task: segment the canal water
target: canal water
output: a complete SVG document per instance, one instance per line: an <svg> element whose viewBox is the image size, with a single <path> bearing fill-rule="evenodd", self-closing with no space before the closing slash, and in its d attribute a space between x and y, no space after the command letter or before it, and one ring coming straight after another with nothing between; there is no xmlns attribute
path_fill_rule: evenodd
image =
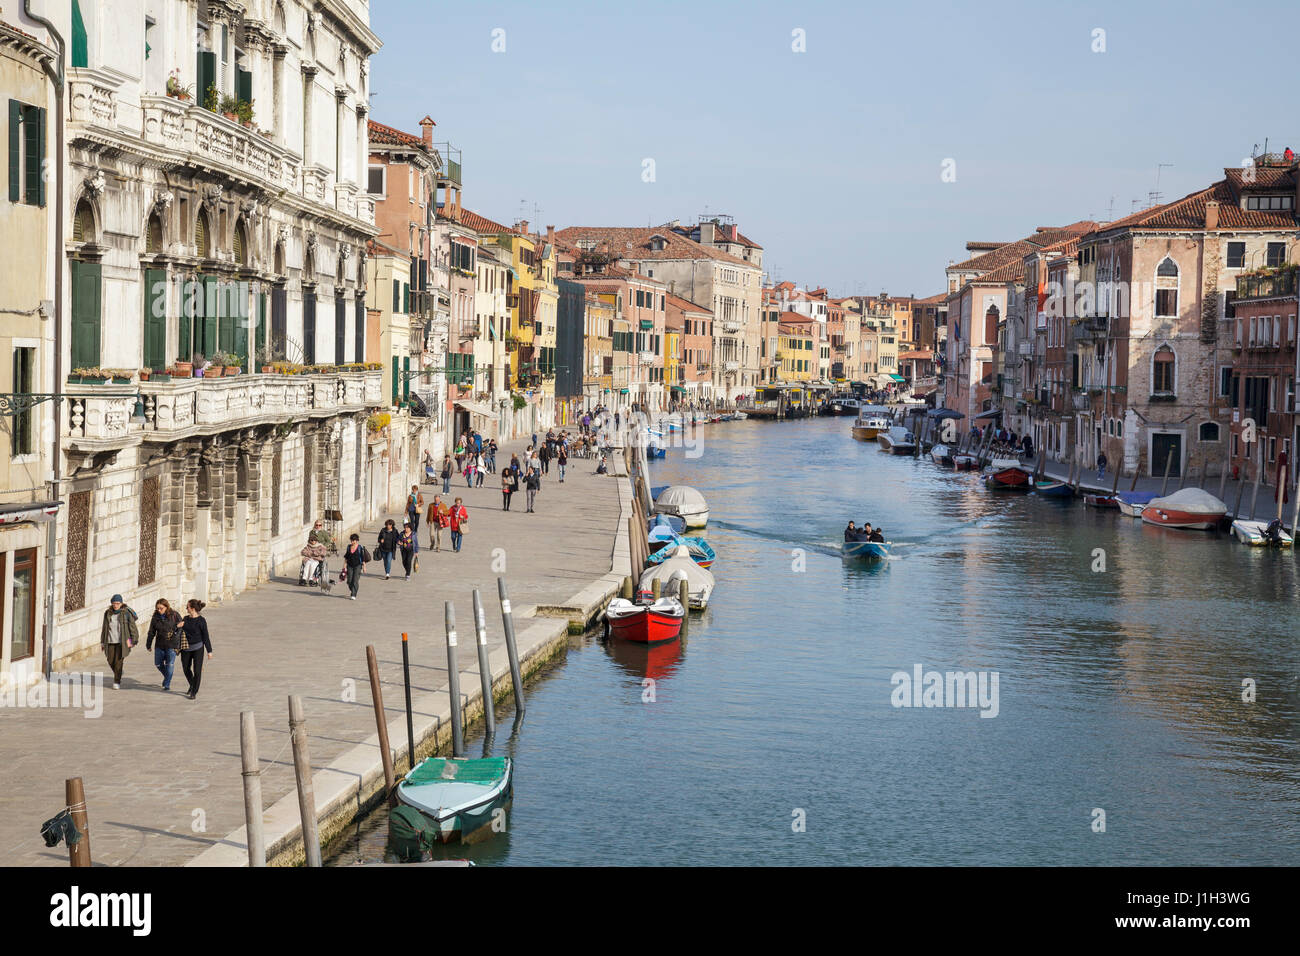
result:
<svg viewBox="0 0 1300 956"><path fill-rule="evenodd" d="M706 495L712 515L706 534L718 554L713 602L683 643L648 651L589 635L530 690L526 718L515 735L495 748L515 760L515 798L506 833L448 854L480 864L1085 864L1294 864L1300 856L1300 559L1290 553L1248 549L1225 535L1154 528L1112 512L981 487L973 475L941 471L927 461L891 457L850 437L847 417L793 422L732 422L698 428L699 458L676 448L650 468L652 485L690 484ZM901 707L893 674L984 672L985 707ZM883 525L895 555L883 565L844 562L838 551L849 518ZM382 811L363 824L334 858L337 865L381 857L386 827Z"/></svg>

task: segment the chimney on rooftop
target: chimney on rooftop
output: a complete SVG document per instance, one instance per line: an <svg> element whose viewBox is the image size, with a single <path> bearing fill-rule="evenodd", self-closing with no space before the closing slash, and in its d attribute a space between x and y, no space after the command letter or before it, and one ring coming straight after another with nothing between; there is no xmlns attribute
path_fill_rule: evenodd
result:
<svg viewBox="0 0 1300 956"><path fill-rule="evenodd" d="M1207 200L1205 206L1205 229L1209 231L1217 229L1219 220L1219 203L1215 200Z"/></svg>
<svg viewBox="0 0 1300 956"><path fill-rule="evenodd" d="M432 133L432 129L435 124L431 117L427 115L418 124L422 130L422 136L423 142L426 147L432 147L433 140Z"/></svg>
<svg viewBox="0 0 1300 956"><path fill-rule="evenodd" d="M552 245L554 242L555 227L552 225L548 225L546 228L547 242Z"/></svg>
<svg viewBox="0 0 1300 956"><path fill-rule="evenodd" d="M520 233L527 235L528 233L529 222L526 220L520 220L516 225L516 230Z"/></svg>

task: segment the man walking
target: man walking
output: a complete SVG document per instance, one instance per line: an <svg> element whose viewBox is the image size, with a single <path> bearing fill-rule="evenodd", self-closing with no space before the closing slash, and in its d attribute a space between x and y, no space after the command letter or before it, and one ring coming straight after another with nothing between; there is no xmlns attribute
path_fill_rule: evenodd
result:
<svg viewBox="0 0 1300 956"><path fill-rule="evenodd" d="M428 509L427 522L429 528L430 542L429 547L435 551L440 551L442 528L447 524L448 508L442 501L441 495L435 495L433 500Z"/></svg>
<svg viewBox="0 0 1300 956"><path fill-rule="evenodd" d="M530 466L525 479L525 483L527 495L527 513L534 513L534 507L535 497L539 490L541 485L539 472L535 468Z"/></svg>
<svg viewBox="0 0 1300 956"><path fill-rule="evenodd" d="M453 548L456 553L460 551L464 533L468 520L467 510L463 504L461 498L457 496L452 507L449 511L448 517Z"/></svg>
<svg viewBox="0 0 1300 956"><path fill-rule="evenodd" d="M452 474L452 460L450 455L445 455L441 471L442 489L442 494L449 494L450 490L450 481Z"/></svg>
<svg viewBox="0 0 1300 956"><path fill-rule="evenodd" d="M135 618L135 614L124 602L121 594L113 594L110 605L104 612L101 630L101 645L109 666L113 673L114 689L120 689L125 658L138 641L138 628Z"/></svg>
<svg viewBox="0 0 1300 956"><path fill-rule="evenodd" d="M1105 453L1100 452L1097 459L1098 475L1098 481L1104 479L1106 467L1107 467L1107 459Z"/></svg>

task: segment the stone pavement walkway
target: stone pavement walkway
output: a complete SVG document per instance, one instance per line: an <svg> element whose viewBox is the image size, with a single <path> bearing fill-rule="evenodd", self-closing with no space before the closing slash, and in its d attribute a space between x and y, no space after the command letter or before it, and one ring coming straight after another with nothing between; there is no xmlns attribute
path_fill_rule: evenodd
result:
<svg viewBox="0 0 1300 956"><path fill-rule="evenodd" d="M295 789L287 716L287 695L302 695L307 713L312 768L323 768L376 732L364 649L376 645L386 708L391 719L403 713L400 632L410 634L413 692L418 696L447 687L443 601L454 601L459 633L462 694L478 690L472 638L472 588L479 588L486 612L490 649L503 644L495 578L502 572L510 591L517 633L529 627L528 606L562 603L610 571L620 519L619 480L594 476L595 462L574 459L562 484L553 462L532 515L524 512L525 496L517 494L510 513L502 512L498 476L488 476L484 488L471 489L452 481L452 496L462 495L471 517L461 553L435 552L427 551L428 532L421 521L420 569L407 583L399 573L385 582L381 563L370 565L355 603L339 582L328 596L296 585L296 570L206 611L215 655L206 662L199 697L190 702L178 663L171 693L162 693L160 676L142 642L128 657L121 691L106 682L102 717L87 720L80 709L0 709L0 751L7 784L0 793L0 865L68 865L66 847L46 848L39 836L40 824L63 808L65 778L80 775L85 783L95 865L182 865L244 825L238 712L255 711L262 764L263 805L268 808ZM107 671L102 656L70 670ZM500 465L523 446L510 445L497 457ZM494 549L502 551L506 567L493 569ZM377 527L361 535L372 550ZM355 700L346 700L347 681L355 682ZM405 748L404 734L391 740L394 748ZM434 489L423 487L427 505Z"/></svg>

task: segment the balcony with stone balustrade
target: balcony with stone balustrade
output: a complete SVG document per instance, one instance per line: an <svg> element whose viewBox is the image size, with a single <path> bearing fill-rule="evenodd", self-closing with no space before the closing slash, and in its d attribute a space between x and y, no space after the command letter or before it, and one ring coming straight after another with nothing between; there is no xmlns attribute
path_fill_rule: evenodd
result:
<svg viewBox="0 0 1300 956"><path fill-rule="evenodd" d="M258 132L188 100L157 94L142 94L137 98L118 95L121 82L115 75L92 69L68 70L70 138L82 137L133 152L156 153L179 163L196 164L276 194L287 193L371 226L374 222L374 200L353 183L337 183L329 169L319 165L304 166L299 155Z"/></svg>
<svg viewBox="0 0 1300 956"><path fill-rule="evenodd" d="M141 442L164 443L194 437L203 437L252 427L359 413L384 404L381 369L291 375L281 374L258 374L213 378L187 378L168 381L151 380L132 385L77 386L68 398L69 412L64 418L63 436L72 445L84 450L111 449ZM123 393L136 391L143 407L144 423L132 422L138 400ZM95 397L95 389L102 389L106 397Z"/></svg>

